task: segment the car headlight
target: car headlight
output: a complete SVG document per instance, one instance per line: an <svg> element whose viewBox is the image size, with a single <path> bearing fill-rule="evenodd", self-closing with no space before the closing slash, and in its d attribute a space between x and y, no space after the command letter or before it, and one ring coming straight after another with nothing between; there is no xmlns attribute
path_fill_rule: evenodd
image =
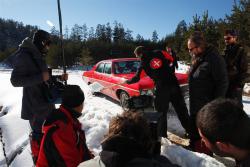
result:
<svg viewBox="0 0 250 167"><path fill-rule="evenodd" d="M146 95L153 96L154 95L153 90L149 89L150 90L140 90L140 95Z"/></svg>

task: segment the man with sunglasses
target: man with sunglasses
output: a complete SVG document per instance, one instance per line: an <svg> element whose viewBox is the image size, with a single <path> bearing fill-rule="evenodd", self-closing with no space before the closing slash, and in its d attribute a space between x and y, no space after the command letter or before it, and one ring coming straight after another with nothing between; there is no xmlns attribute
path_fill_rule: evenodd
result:
<svg viewBox="0 0 250 167"><path fill-rule="evenodd" d="M11 76L11 82L13 86L18 87L23 87L22 107L21 112L21 118L25 120L29 120L29 122L31 129L30 142L32 154L34 162L36 162L39 150L41 138L42 138L42 125L45 119L50 112L55 108L54 104L50 103L46 97L46 82L56 76L49 75L48 67L45 61L45 56L47 55L51 41L50 34L47 32L42 30L38 30L34 33L33 38L26 37L19 46L18 50L13 54L11 63L13 70ZM67 80L68 76L66 73L60 76L62 80Z"/></svg>
<svg viewBox="0 0 250 167"><path fill-rule="evenodd" d="M190 68L189 75L189 84L190 106L190 119L191 125L190 142L190 146L192 150L210 155L212 155L212 152L202 145L200 136L199 135L198 130L196 126L196 117L199 110L205 105L211 101L219 97L225 97L228 85L228 82L226 66L224 59L220 56L218 51L214 47L207 45L204 37L202 33L197 31L195 32L189 37L187 45L189 52L191 56L192 64Z"/></svg>
<svg viewBox="0 0 250 167"><path fill-rule="evenodd" d="M242 99L242 95L244 84L244 82L247 76L248 65L247 61L247 57L246 53L241 45L237 43L237 34L235 30L226 30L224 36L226 47L224 51L224 58L226 62L228 74L229 81L229 85L226 96L228 98L229 98L236 100L243 108Z"/></svg>

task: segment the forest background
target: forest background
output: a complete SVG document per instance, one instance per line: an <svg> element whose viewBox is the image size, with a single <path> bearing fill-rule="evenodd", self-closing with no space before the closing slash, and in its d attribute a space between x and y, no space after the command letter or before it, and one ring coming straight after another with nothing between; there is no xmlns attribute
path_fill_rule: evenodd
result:
<svg viewBox="0 0 250 167"><path fill-rule="evenodd" d="M238 40L246 49L249 53L250 43L250 0L241 0L237 3L234 3L231 14L217 20L210 17L208 11L204 11L203 16L194 15L192 23L187 23L183 20L181 20L172 34L167 34L164 38L159 39L157 31L153 31L151 39L146 39L139 34L132 36L133 31L125 27L117 21L114 21L113 26L109 23L103 24L99 24L95 27L88 27L87 24L76 24L70 29L66 26L64 27L63 42L64 47L65 63L68 67L76 65L80 65L87 66L92 65L101 60L113 58L129 57L133 57L133 51L136 46L141 45L156 49L165 49L166 45L172 48L177 54L179 60L190 62L190 57L187 48L187 40L191 33L198 30L203 32L206 39L209 44L215 46L223 55L223 50L225 46L223 37L225 29L235 29L238 33ZM34 25L25 25L21 22L10 20L0 18L0 62L13 53L18 47L18 46L25 37L31 37L34 32L38 27ZM46 58L49 65L53 68L61 67L62 63L59 35L59 31L54 26L50 31L53 41L48 55Z"/></svg>

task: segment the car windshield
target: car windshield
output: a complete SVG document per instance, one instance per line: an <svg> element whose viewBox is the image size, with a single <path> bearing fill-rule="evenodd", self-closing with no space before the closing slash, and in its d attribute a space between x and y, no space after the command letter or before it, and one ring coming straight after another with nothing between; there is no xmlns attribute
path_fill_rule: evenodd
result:
<svg viewBox="0 0 250 167"><path fill-rule="evenodd" d="M115 62L114 65L114 73L117 74L124 74L135 73L139 67L140 61L121 61L119 62Z"/></svg>

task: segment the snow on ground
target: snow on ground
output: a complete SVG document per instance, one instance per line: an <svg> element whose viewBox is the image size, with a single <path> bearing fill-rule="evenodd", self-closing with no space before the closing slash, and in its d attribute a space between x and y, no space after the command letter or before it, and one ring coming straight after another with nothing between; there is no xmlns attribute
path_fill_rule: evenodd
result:
<svg viewBox="0 0 250 167"><path fill-rule="evenodd" d="M177 68L176 72L181 73L185 73L189 70L189 66L187 65L186 64L186 63L182 61L178 61L178 70Z"/></svg>
<svg viewBox="0 0 250 167"><path fill-rule="evenodd" d="M244 111L246 111L246 112L250 117L250 97L244 96L243 97Z"/></svg>
<svg viewBox="0 0 250 167"><path fill-rule="evenodd" d="M3 106L2 112L0 112L0 127L3 132L3 141L5 144L5 148L8 159L14 158L14 159L10 166L13 167L30 167L33 165L30 153L30 147L28 141L28 137L30 129L27 121L20 119L21 100L22 94L22 88L13 88L9 81L11 72L7 70L8 71L0 71L0 78L1 82L0 93L0 106ZM86 84L82 80L82 71L69 71L69 77L68 84L78 84L84 91L86 98L82 116L79 119L83 125L83 130L85 131L86 135L87 144L96 156L101 150L100 143L104 136L107 132L110 119L118 114L122 114L122 110L118 103L115 102L104 96L93 96L90 92L90 90ZM219 166L224 166L223 164L208 156L201 154L188 151L179 146L172 144L167 140L163 140L162 150L162 154L168 157L172 162L185 167L198 167L202 166L206 167ZM171 131L176 133L183 134L183 130L178 120L175 115L168 115L168 126ZM3 146L0 141L0 166L6 166L6 162L3 153ZM250 98L244 97L245 108L250 115ZM4 115L3 111L8 113Z"/></svg>

